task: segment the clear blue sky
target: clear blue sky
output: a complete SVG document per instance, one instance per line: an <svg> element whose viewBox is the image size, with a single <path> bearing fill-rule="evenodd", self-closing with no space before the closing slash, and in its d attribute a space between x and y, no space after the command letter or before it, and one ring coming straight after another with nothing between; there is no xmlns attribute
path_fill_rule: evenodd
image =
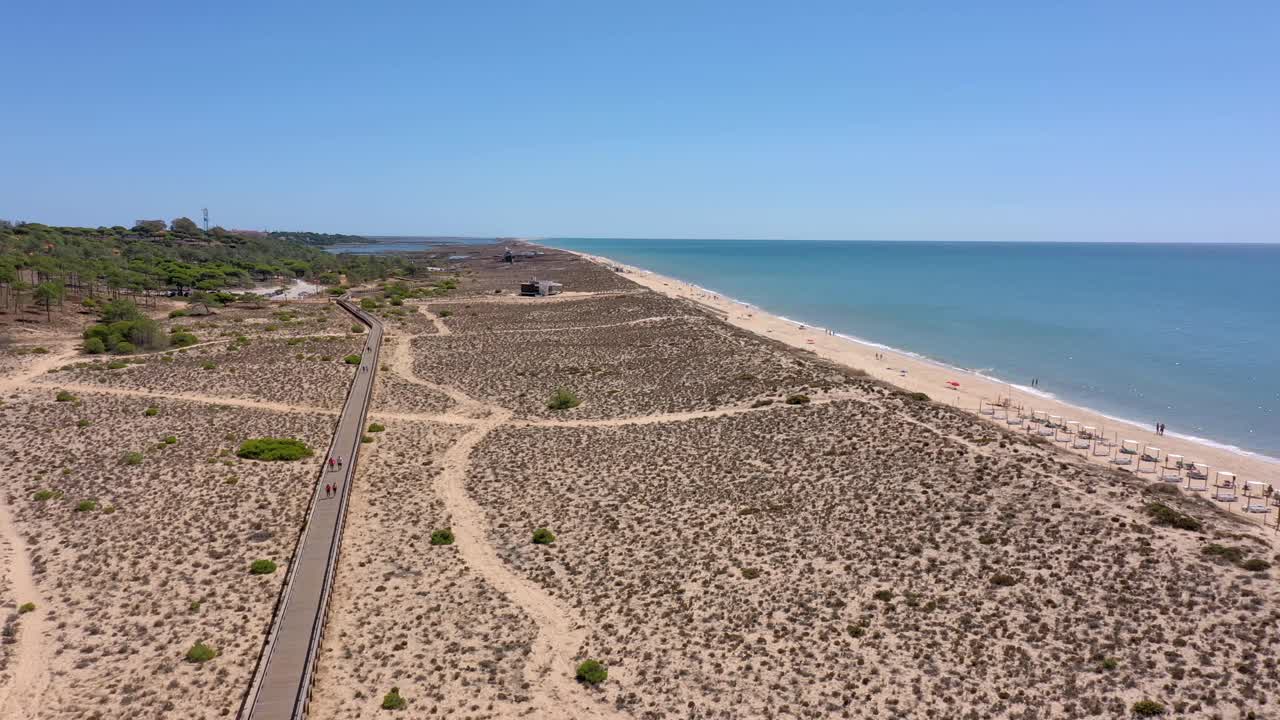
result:
<svg viewBox="0 0 1280 720"><path fill-rule="evenodd" d="M64 224L129 224L137 218L192 216L208 205L214 222L230 227L400 234L874 239L1280 241L1280 2L917 3L567 2L270 3L266 2L10 2L0 13L0 217Z"/></svg>

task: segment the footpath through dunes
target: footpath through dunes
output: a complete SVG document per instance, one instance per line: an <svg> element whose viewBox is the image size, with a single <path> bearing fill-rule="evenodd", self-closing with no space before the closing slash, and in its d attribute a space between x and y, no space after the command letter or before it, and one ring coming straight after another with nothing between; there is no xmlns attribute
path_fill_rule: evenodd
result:
<svg viewBox="0 0 1280 720"><path fill-rule="evenodd" d="M306 715L318 652L321 644L345 517L376 373L383 332L381 321L341 298L337 303L369 328L358 369L352 382L326 457L346 458L345 465L336 473L325 468L323 458L319 475L313 486L311 509L288 574L275 617L241 713L244 720L287 720ZM337 482L337 497L322 495L321 483Z"/></svg>
<svg viewBox="0 0 1280 720"><path fill-rule="evenodd" d="M10 511L4 499L0 497L0 557L3 563L3 574L0 578L0 598L4 598L7 616L4 620L4 646L0 648L0 717L9 720L33 720L40 715L44 694L50 683L49 648L45 638L47 632L49 609L34 580L30 558L30 550L19 534Z"/></svg>

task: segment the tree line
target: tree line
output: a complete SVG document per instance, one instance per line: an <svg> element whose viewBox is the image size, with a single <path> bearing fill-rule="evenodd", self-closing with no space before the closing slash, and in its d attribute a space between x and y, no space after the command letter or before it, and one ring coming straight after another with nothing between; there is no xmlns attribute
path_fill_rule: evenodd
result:
<svg viewBox="0 0 1280 720"><path fill-rule="evenodd" d="M138 220L130 229L122 226L89 228L0 221L0 312L19 312L33 302L50 318L53 306L61 308L68 297L77 303L92 299L91 305L126 297L150 305L158 295L204 293L247 287L276 278L306 278L326 285L355 284L384 277L414 275L414 265L398 257L363 255L334 255L297 240L260 233L239 233L216 227L206 232L188 218L178 218L166 225L162 220Z"/></svg>

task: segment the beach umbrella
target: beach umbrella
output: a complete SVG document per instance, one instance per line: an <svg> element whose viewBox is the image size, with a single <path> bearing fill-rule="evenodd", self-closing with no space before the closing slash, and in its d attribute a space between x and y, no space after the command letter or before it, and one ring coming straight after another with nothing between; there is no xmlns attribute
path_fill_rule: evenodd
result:
<svg viewBox="0 0 1280 720"><path fill-rule="evenodd" d="M956 381L952 380L947 382L947 384L953 387L958 388L960 387L960 383Z"/></svg>

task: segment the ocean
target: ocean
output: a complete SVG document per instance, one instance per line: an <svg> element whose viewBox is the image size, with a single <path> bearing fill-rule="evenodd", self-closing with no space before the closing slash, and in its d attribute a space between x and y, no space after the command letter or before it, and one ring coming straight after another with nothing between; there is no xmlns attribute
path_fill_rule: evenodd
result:
<svg viewBox="0 0 1280 720"><path fill-rule="evenodd" d="M706 288L778 315L1025 387L1038 377L1040 393L1144 426L1164 421L1169 432L1272 457L1280 455L1280 245L1065 243L767 241L555 238L537 241L548 246L602 255Z"/></svg>

